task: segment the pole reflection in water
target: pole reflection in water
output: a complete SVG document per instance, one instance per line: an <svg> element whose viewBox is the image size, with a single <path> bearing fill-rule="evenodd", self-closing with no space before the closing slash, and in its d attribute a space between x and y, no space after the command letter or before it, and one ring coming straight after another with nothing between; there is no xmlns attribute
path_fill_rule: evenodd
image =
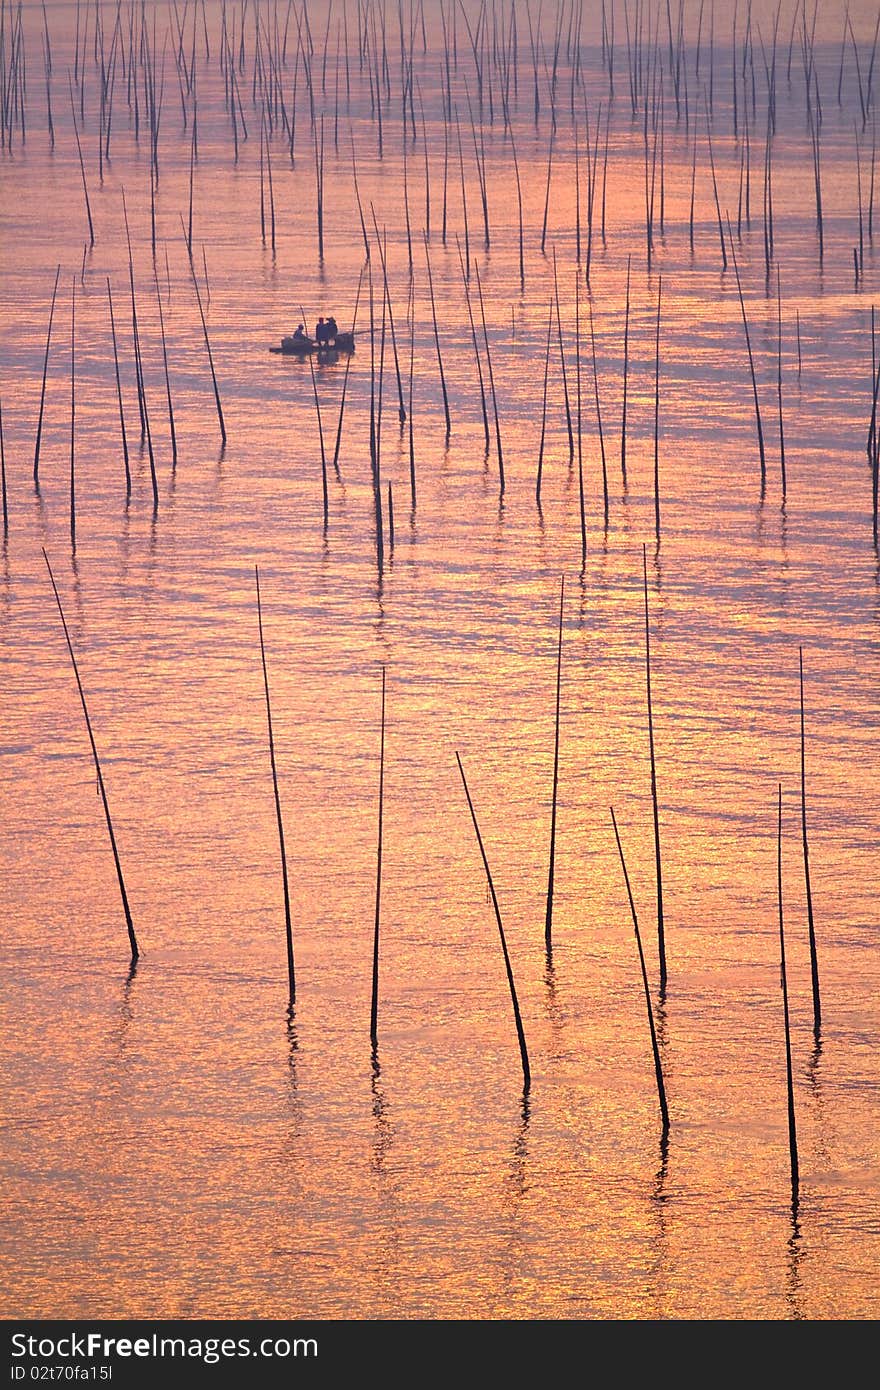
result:
<svg viewBox="0 0 880 1390"><path fill-rule="evenodd" d="M650 1200L656 1221L656 1227L652 1242L652 1259L648 1274L648 1283L653 1305L652 1316L657 1319L664 1319L670 1316L669 1290L671 1257L669 1246L669 1209L670 1195L666 1190L669 1155L669 1134L662 1134L660 1142L660 1163L655 1176Z"/></svg>
<svg viewBox="0 0 880 1390"><path fill-rule="evenodd" d="M393 1154L395 1139L392 1110L382 1076L378 1048L373 1048L371 1060L371 1085L373 1132L371 1144L370 1167L375 1186L375 1275L377 1294L385 1306L390 1317L400 1308L401 1261L401 1220L398 1179L394 1169Z"/></svg>
<svg viewBox="0 0 880 1390"><path fill-rule="evenodd" d="M644 0L627 46L623 0L523 7L402 0L402 48L371 2L308 0L309 23L269 26L243 0L207 0L111 27L100 6L4 6L0 154L4 193L0 381L9 527L0 556L0 897L7 1153L0 1305L16 1316L606 1317L763 1318L809 1317L870 1317L880 1311L880 1176L875 1163L880 1011L877 706L878 554L873 524L872 333L878 271L869 231L853 284L860 200L852 131L874 121L880 89L866 82L877 15L823 0L803 33L798 0L753 0L735 40L686 3L669 35L664 0ZM800 1132L804 1203L780 1238L780 1038L766 813L771 783L797 772L792 675L802 645L807 669L810 868L822 978L822 1050L813 1049L804 862L794 820L784 839L793 1084ZM82 675L147 960L123 987L113 868L39 552L50 554ZM607 806L620 812L635 900L653 920L660 844L670 992L658 1001L659 939L643 931L659 1053L669 1080L674 1149L654 1181L657 1094ZM253 606L254 566L272 579L271 683L301 978L288 1030L278 883ZM393 674L393 738L381 897L381 1068L364 1084L376 886L377 666ZM353 353L313 361L328 454L326 528L311 362L278 351L297 305L348 328L361 293ZM551 963L545 958L553 684L559 575L567 579ZM526 1117L493 908L453 754L466 763L500 908L532 1085ZM69 544L70 371L66 304L47 335L54 282L76 285L76 556ZM646 731L643 582L649 606L659 832L655 834ZM181 61L181 120L158 120L162 54ZM276 216L274 255L256 217L261 143ZM311 106L325 132L320 262ZM367 254L372 245L375 354L373 452ZM662 549L656 543L654 445L658 379ZM772 169L772 230L756 188ZM768 465L762 496L755 393ZM382 253L360 224L374 206ZM192 169L192 244L182 239ZM861 133L862 215L869 177Z"/></svg>

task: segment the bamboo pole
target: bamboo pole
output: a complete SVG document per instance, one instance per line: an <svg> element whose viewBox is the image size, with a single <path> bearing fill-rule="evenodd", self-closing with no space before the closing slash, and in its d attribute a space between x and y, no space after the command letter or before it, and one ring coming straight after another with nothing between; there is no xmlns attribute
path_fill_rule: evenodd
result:
<svg viewBox="0 0 880 1390"><path fill-rule="evenodd" d="M78 127L76 119L72 87L70 87L70 95L73 126L76 142L89 230L90 246L94 247L95 241L94 228L86 178L85 169ZM68 81L70 85L70 75L68 71Z"/></svg>
<svg viewBox="0 0 880 1390"><path fill-rule="evenodd" d="M638 951L649 1026L662 1123L662 1133L665 1140L670 1124L665 1085L644 954L633 895L613 807L610 812L627 893Z"/></svg>
<svg viewBox="0 0 880 1390"><path fill-rule="evenodd" d="M551 297L549 309L548 326L543 379L541 429L536 477L536 502L539 508L541 504L541 491L546 433L549 367L553 322L553 301Z"/></svg>
<svg viewBox="0 0 880 1390"><path fill-rule="evenodd" d="M581 577L586 569L587 550L587 538L585 492L582 439L582 390L581 361L580 300L579 277L576 273L575 278L575 337L577 454L581 543Z"/></svg>
<svg viewBox="0 0 880 1390"><path fill-rule="evenodd" d="M609 520L609 494L605 444L600 399L597 356L592 302L588 300L588 311L591 345L595 405L600 446L603 492L604 525L607 531Z"/></svg>
<svg viewBox="0 0 880 1390"><path fill-rule="evenodd" d="M449 404L440 346L439 335L429 249L427 237L425 235L424 244L434 335L446 425L446 435L448 440L451 433L451 420L449 408Z"/></svg>
<svg viewBox="0 0 880 1390"><path fill-rule="evenodd" d="M154 262L154 276L158 309L159 313L160 331L167 405L168 409L170 434L172 453L172 469L176 468L178 457L177 440L171 390L166 338L164 326L164 317L162 309L161 296L156 268Z"/></svg>
<svg viewBox="0 0 880 1390"><path fill-rule="evenodd" d="M564 574L561 578L557 655L554 754L551 810L551 824L548 881L545 920L545 949L548 961L552 958L552 924L555 869L559 758L560 728L561 678L564 596Z"/></svg>
<svg viewBox="0 0 880 1390"><path fill-rule="evenodd" d="M2 415L2 399L0 399L0 495L2 495L3 535L5 545L9 533L7 487L5 453L5 448Z"/></svg>
<svg viewBox="0 0 880 1390"><path fill-rule="evenodd" d="M289 1003L291 1008L295 1005L296 993L294 951L291 915L291 905L282 813L281 809L267 668L262 617L259 569L255 564L255 572L260 648L267 716L268 738L281 863L284 900L289 992Z"/></svg>
<svg viewBox="0 0 880 1390"><path fill-rule="evenodd" d="M371 999L370 1034L372 1046L374 1053L378 1045L377 1021L378 1013L379 962L383 836L385 751L386 711L386 669L383 664L382 673L381 703L380 762L378 819L377 861Z"/></svg>
<svg viewBox="0 0 880 1390"><path fill-rule="evenodd" d="M387 305L398 396L398 414L399 422L402 426L406 420L406 411L404 401L395 328L388 281L386 256L383 240L380 236L374 208L371 202L370 209L379 250L383 276L383 289L385 301Z"/></svg>
<svg viewBox="0 0 880 1390"><path fill-rule="evenodd" d="M801 824L810 956L813 1011L813 1028L815 1043L819 1044L821 1029L821 1003L819 974L811 884L806 803L804 680L803 657L803 648L799 646L800 735Z"/></svg>
<svg viewBox="0 0 880 1390"><path fill-rule="evenodd" d="M782 312L780 271L777 264L777 332L778 342L777 365L777 388L780 452L781 485L783 503L786 499L787 487L783 409L782 376Z"/></svg>
<svg viewBox="0 0 880 1390"><path fill-rule="evenodd" d="M456 233L456 242L462 274L463 285L477 373L480 394L481 412L484 430L486 455L488 456L490 445L490 433L483 374L469 285L469 273L463 259L459 238Z"/></svg>
<svg viewBox="0 0 880 1390"><path fill-rule="evenodd" d="M69 468L69 508L71 545L74 552L76 548L76 496L75 473L75 429L76 407L75 372L75 277L71 280L72 294L71 302L70 365L70 405Z"/></svg>
<svg viewBox="0 0 880 1390"><path fill-rule="evenodd" d="M656 771L651 674L650 643L646 549L643 544L643 569L644 591L646 683L652 805L654 836L657 905L658 948L660 969L660 986L661 998L665 995L667 980L667 970L665 944L665 928L663 898L662 868Z"/></svg>
<svg viewBox="0 0 880 1390"><path fill-rule="evenodd" d="M655 537L658 548L661 540L660 494L659 475L659 447L660 353L661 302L662 294L662 275L658 280L658 290L655 347L654 453L654 493Z"/></svg>
<svg viewBox="0 0 880 1390"><path fill-rule="evenodd" d="M380 437L377 425L376 402L376 386L377 382L376 363L374 300L372 265L368 261L369 306L370 310L370 354L371 358L370 381L370 449L371 471L374 505L377 566L380 578L384 569L384 541L380 476ZM383 319L382 334L384 343L384 327L385 319L383 298Z"/></svg>
<svg viewBox="0 0 880 1390"><path fill-rule="evenodd" d="M575 445L570 403L561 321L556 254L554 245L553 252L554 292L557 328L557 333L562 377L564 402L569 445L569 465L574 464L575 452Z"/></svg>
<svg viewBox="0 0 880 1390"><path fill-rule="evenodd" d="M630 287L631 257L627 256L627 265L626 298L625 310L622 408L621 427L621 471L623 488L627 488L626 455L627 413L628 401L629 336L630 312Z"/></svg>
<svg viewBox="0 0 880 1390"><path fill-rule="evenodd" d="M782 861L782 786L780 782L778 789L777 877L781 985L783 1000L786 1064L788 1128L792 1199L793 1205L797 1205L799 1193L799 1167L794 1100L790 1029L784 932Z"/></svg>
<svg viewBox="0 0 880 1390"><path fill-rule="evenodd" d="M755 369L747 316L736 254L731 235L730 239L731 251L736 277L737 288L745 335L755 410L760 459L761 497L764 497L766 489L766 463L764 439ZM729 219L728 228L730 233Z"/></svg>
<svg viewBox="0 0 880 1390"><path fill-rule="evenodd" d="M333 459L333 465L336 477L341 477L338 463L341 443L347 388L352 359L351 353L349 354L343 379L343 383ZM352 335L355 332L365 266L360 271L352 323Z"/></svg>
<svg viewBox="0 0 880 1390"><path fill-rule="evenodd" d="M42 553L48 569L50 580L60 616L81 702L96 771L97 779L113 854L131 952L132 961L136 961L140 955L126 890L102 771L85 696L66 620L50 563L44 547Z"/></svg>
<svg viewBox="0 0 880 1390"><path fill-rule="evenodd" d="M460 755L456 751L456 758L487 878L495 916L499 932L508 983L510 992L521 1059L524 1094L529 1092L531 1084L531 1074L528 1053L517 994L498 901L488 861L471 796L468 787Z"/></svg>
<svg viewBox="0 0 880 1390"><path fill-rule="evenodd" d="M408 393L408 438L410 473L411 507L415 511L417 494L413 415L414 348L415 330L415 317L413 308L410 314L410 347Z"/></svg>
<svg viewBox="0 0 880 1390"><path fill-rule="evenodd" d="M489 339L488 334L481 280L478 268L475 263L475 274L477 284L484 344L486 349L487 369L493 410L499 475L499 486L500 496L503 497L505 490L505 475L500 423Z"/></svg>
<svg viewBox="0 0 880 1390"><path fill-rule="evenodd" d="M41 389L39 410L35 444L33 476L35 487L39 488L39 464L46 391L48 364L54 313L61 266L57 266L52 296L43 362Z"/></svg>
<svg viewBox="0 0 880 1390"><path fill-rule="evenodd" d="M322 474L323 523L325 533L329 523L329 504L328 479L322 421L315 369L311 354L309 354L309 361L318 428Z"/></svg>
<svg viewBox="0 0 880 1390"><path fill-rule="evenodd" d="M204 311L198 283L191 256L189 260L192 281L194 286L208 359L221 434L222 443L225 447L227 437L220 396Z"/></svg>

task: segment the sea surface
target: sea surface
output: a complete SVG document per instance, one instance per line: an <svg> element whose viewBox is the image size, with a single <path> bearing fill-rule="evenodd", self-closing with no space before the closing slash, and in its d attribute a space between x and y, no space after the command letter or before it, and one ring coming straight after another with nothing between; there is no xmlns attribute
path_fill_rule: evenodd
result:
<svg viewBox="0 0 880 1390"><path fill-rule="evenodd" d="M5 7L0 171L0 377L8 529L0 545L0 870L3 1128L0 1305L5 1317L863 1319L880 1313L880 884L880 579L868 452L880 189L875 189L876 5L820 0L815 24L788 0L777 6L696 5L607 5L404 4L358 3L99 4ZM355 354L300 360L268 351L297 325L331 313L350 328L358 296ZM141 956L134 967L85 720L46 561L53 572L85 694ZM289 1005L283 890L256 597L257 568L291 906L297 1003ZM637 945L609 809L614 806L638 916L671 1121L664 1141ZM500 908L532 1069L526 1095L499 931L455 753L464 767ZM777 864L780 784L782 897L800 1183L792 1202ZM806 825L822 1015L814 1029L801 800L800 653L803 661ZM667 987L659 988L657 878L646 679L647 604ZM551 954L545 950L561 587L564 581ZM370 1045L384 671L385 702L377 1049ZM131 486L127 492L108 298L112 294ZM58 266L37 475L34 460L50 305ZM748 325L766 459L762 465L737 275ZM135 377L134 301L149 429L142 434ZM773 245L764 243L769 106ZM818 247L814 151L818 139L823 226ZM223 445L196 285L223 410ZM621 456L628 273L626 451Z"/></svg>

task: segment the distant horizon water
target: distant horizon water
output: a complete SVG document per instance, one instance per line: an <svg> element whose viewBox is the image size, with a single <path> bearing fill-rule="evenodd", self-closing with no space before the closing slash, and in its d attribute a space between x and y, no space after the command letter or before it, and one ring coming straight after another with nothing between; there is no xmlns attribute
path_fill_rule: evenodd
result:
<svg viewBox="0 0 880 1390"><path fill-rule="evenodd" d="M6 5L0 20L0 390L4 476L0 568L0 762L4 1156L0 1276L6 1318L867 1319L880 1307L879 1051L880 563L878 556L877 5L627 4L316 0L142 4ZM134 962L81 700L42 550L49 558L87 706L140 958ZM297 326L333 314L355 350L298 356L269 351ZM779 925L780 865L799 1183L793 1208ZM644 951L649 1013L611 809L613 805ZM297 1003L290 999L279 812L287 871ZM814 1029L810 911L821 994L821 1030ZM651 1023L671 1121L663 1140ZM374 943L378 940L376 1048L370 1038ZM660 989L659 902L669 980ZM514 997L531 1070L526 1095Z"/></svg>

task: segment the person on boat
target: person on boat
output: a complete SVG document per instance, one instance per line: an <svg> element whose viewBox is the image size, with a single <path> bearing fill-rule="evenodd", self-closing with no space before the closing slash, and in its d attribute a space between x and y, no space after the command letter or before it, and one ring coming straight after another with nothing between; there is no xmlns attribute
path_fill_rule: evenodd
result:
<svg viewBox="0 0 880 1390"><path fill-rule="evenodd" d="M327 341L330 343L335 343L338 333L338 327L335 318L331 315L328 319L326 324L327 332Z"/></svg>
<svg viewBox="0 0 880 1390"><path fill-rule="evenodd" d="M294 342L299 343L306 343L308 340L304 331L304 325L299 323L292 337Z"/></svg>
<svg viewBox="0 0 880 1390"><path fill-rule="evenodd" d="M315 330L315 339L319 347L325 346L328 340L328 331L326 322L323 316L320 316L317 322Z"/></svg>

